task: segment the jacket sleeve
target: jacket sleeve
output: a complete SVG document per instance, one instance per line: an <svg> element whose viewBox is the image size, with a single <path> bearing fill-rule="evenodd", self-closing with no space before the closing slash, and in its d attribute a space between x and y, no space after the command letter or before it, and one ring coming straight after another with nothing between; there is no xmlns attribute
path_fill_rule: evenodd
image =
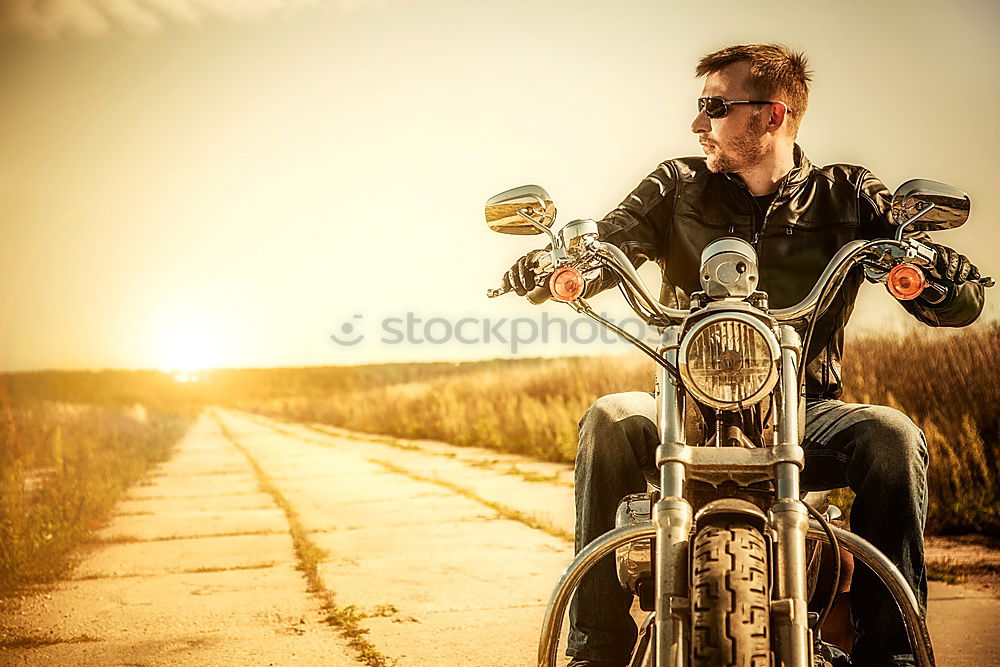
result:
<svg viewBox="0 0 1000 667"><path fill-rule="evenodd" d="M920 297L909 301L900 301L902 307L919 320L931 326L963 327L974 322L982 312L984 304L984 286L971 282L966 282L958 287L953 285L949 286L949 294L939 303L931 304ZM867 239L890 238L895 235L895 227L890 221L889 214L891 195L885 185L867 170L859 183L859 214L862 237ZM925 232L916 236L921 241L929 241Z"/></svg>
<svg viewBox="0 0 1000 667"><path fill-rule="evenodd" d="M661 261L665 255L665 244L672 215L677 175L675 166L668 161L661 164L650 174L613 210L597 223L600 239L621 249L636 269L647 260ZM617 276L605 269L597 278L590 281L585 292L586 298L617 284Z"/></svg>

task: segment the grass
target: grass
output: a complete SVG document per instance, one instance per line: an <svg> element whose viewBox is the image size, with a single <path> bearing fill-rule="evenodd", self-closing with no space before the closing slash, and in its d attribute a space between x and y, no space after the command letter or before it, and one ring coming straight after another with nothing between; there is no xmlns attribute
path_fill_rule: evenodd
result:
<svg viewBox="0 0 1000 667"><path fill-rule="evenodd" d="M85 404L67 401L78 389L74 375L61 387L49 376L50 383L39 385L38 378L0 376L0 524L0 594L6 594L25 586L57 579L70 566L72 549L90 540L92 535L109 517L115 502L129 486L141 481L153 465L165 459L192 419L193 413L184 406L164 404L150 395L125 394L129 401L139 395L146 403L117 402L106 397Z"/></svg>
<svg viewBox="0 0 1000 667"><path fill-rule="evenodd" d="M443 479L426 477L415 473L407 469L384 460L367 459L391 472L406 476L416 481L432 483L487 506L495 511L502 517L519 522L532 528L540 530L560 539L572 542L574 538L573 534L555 525L541 517L525 513L510 507L484 498L466 488Z"/></svg>
<svg viewBox="0 0 1000 667"><path fill-rule="evenodd" d="M252 371L254 379L268 378L269 387L223 397L233 407L291 421L329 425L381 437L441 440L455 445L484 447L556 462L572 462L575 456L578 420L596 398L611 392L652 389L652 364L643 358L597 358L531 359L453 364L401 364L355 368L275 369L270 375L264 370ZM928 533L933 534L985 533L1000 536L1000 324L988 323L961 330L924 330L904 336L875 335L848 340L842 376L846 379L843 400L892 406L909 415L925 432L930 452ZM841 492L837 503L849 511L853 494ZM235 387L237 371L228 371L226 382Z"/></svg>
<svg viewBox="0 0 1000 667"><path fill-rule="evenodd" d="M227 440L235 446L245 457L257 476L259 485L262 491L269 494L286 515L297 561L297 567L306 579L309 592L321 600L326 615L325 622L338 629L341 635L355 651L359 660L370 667L389 667L396 662L381 653L367 637L368 630L359 624L367 616L351 605L342 608L336 604L334 594L326 588L319 573L319 566L327 556L327 552L315 544L302 524L296 511L245 447L238 442L216 414L215 419Z"/></svg>
<svg viewBox="0 0 1000 667"><path fill-rule="evenodd" d="M503 473L506 474L521 477L524 481L544 483L549 483L558 482L559 474L555 472L548 474L544 474L532 471L521 469L518 465L513 465Z"/></svg>
<svg viewBox="0 0 1000 667"><path fill-rule="evenodd" d="M13 649L28 649L59 644L99 642L101 639L85 634L67 638L51 637L44 637L35 635L21 636L10 639L4 639L0 640L0 650Z"/></svg>
<svg viewBox="0 0 1000 667"><path fill-rule="evenodd" d="M283 531L265 530L247 530L215 533L172 535L149 537L139 537L127 535L114 535L106 537L96 537L91 540L93 544L120 544L176 541L231 537L277 535L285 533Z"/></svg>
<svg viewBox="0 0 1000 667"><path fill-rule="evenodd" d="M951 559L931 559L927 561L928 578L946 581L950 578L962 580L967 576L976 575L995 575L1000 574L1000 564L983 560L970 562L966 561L961 562Z"/></svg>
<svg viewBox="0 0 1000 667"><path fill-rule="evenodd" d="M43 372L0 374L0 592L55 578L69 566L69 554L107 520L112 505L127 487L142 480L150 467L164 460L197 411L208 405L221 405L291 421L352 430L394 447L424 449L408 441L430 439L567 463L575 457L578 419L598 396L612 392L652 389L652 367L646 359L617 357L501 360L480 362L208 371L197 384L178 384L165 374L151 371ZM909 415L925 432L930 450L928 534L1000 534L1000 323L986 323L955 331L924 330L914 335L849 338L844 365L845 400L894 406ZM508 472L529 480L546 481L545 476L512 467ZM848 510L852 494L841 491L837 503Z"/></svg>

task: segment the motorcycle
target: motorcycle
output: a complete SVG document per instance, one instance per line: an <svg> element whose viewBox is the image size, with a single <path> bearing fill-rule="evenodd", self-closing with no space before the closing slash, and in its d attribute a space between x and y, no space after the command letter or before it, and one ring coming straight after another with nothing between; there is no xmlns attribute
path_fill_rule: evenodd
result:
<svg viewBox="0 0 1000 667"><path fill-rule="evenodd" d="M890 199L895 238L850 241L835 254L803 301L786 308L769 308L767 293L758 290L758 262L754 247L739 238L723 237L708 244L701 253L700 292L692 293L689 309L667 308L654 298L622 250L600 240L595 220L574 220L553 232L557 208L544 188L528 184L489 198L484 211L490 229L505 234L546 234L551 242L534 267L537 288L527 295L534 304L551 297L613 331L653 359L657 366L655 392L659 446L655 452L660 484L649 493L626 496L619 505L615 528L583 548L563 573L547 605L538 650L539 667L555 667L563 616L579 580L600 560L614 553L621 585L634 594L646 615L629 666L664 667L735 665L776 665L802 667L827 664L819 630L831 609L836 589L818 613L808 613L807 542L828 544L838 585L842 549L872 570L887 587L898 605L918 666L933 667L933 649L913 592L894 564L867 541L830 523L840 512L821 498L819 508L803 501L799 480L804 461L804 360L814 327L853 268L861 266L868 281L883 284L895 298L941 300L947 292L934 281L936 251L925 243L926 232L959 227L969 218L970 197L945 184L919 179L902 184ZM651 345L594 311L583 297L587 283L601 271L611 271L629 307L651 328L659 344ZM972 275L981 285L993 286L993 279ZM510 289L488 289L491 299Z"/></svg>

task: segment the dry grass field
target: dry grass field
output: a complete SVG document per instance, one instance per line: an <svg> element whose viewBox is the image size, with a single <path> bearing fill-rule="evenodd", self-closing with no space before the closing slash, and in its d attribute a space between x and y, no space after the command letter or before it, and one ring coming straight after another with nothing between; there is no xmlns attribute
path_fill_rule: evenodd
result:
<svg viewBox="0 0 1000 667"><path fill-rule="evenodd" d="M324 423L363 432L487 447L553 461L571 461L575 454L578 419L595 399L606 393L652 388L652 365L642 357L499 360L463 363L395 364L366 366L223 370L203 372L199 383L179 383L167 374L151 371L55 372L0 374L0 590L53 577L66 565L66 554L100 525L121 492L167 455L195 413L207 405L223 405L296 421ZM845 366L846 400L895 406L908 414L925 430L931 453L929 534L971 534L1000 537L1000 326L996 323L955 332L930 331L911 338L871 337L851 340Z"/></svg>
<svg viewBox="0 0 1000 667"><path fill-rule="evenodd" d="M194 414L195 407L175 400L172 386L150 373L52 373L0 375L0 592L57 577L68 564L67 555L102 524L119 495L145 473L151 465L166 458Z"/></svg>
<svg viewBox="0 0 1000 667"><path fill-rule="evenodd" d="M231 388L244 384L255 395L228 396L238 407L292 420L325 423L364 432L440 440L459 445L483 446L555 461L571 461L575 455L578 419L597 397L611 392L652 389L652 364L643 358L610 357L477 362L458 364L411 364L344 368L316 368L225 372L218 377L219 385ZM931 331L907 338L871 337L850 340L844 371L846 401L890 405L906 412L926 433L931 454L929 532L940 534L976 532L1000 536L1000 359L1000 325L994 324L963 331Z"/></svg>

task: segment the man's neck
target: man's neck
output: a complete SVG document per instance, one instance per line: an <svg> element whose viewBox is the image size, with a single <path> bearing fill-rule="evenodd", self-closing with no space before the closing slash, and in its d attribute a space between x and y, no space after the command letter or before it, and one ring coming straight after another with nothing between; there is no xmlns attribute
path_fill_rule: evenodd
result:
<svg viewBox="0 0 1000 667"><path fill-rule="evenodd" d="M777 150L755 167L744 172L737 172L754 197L770 194L776 191L780 182L791 170L794 166L793 146Z"/></svg>

